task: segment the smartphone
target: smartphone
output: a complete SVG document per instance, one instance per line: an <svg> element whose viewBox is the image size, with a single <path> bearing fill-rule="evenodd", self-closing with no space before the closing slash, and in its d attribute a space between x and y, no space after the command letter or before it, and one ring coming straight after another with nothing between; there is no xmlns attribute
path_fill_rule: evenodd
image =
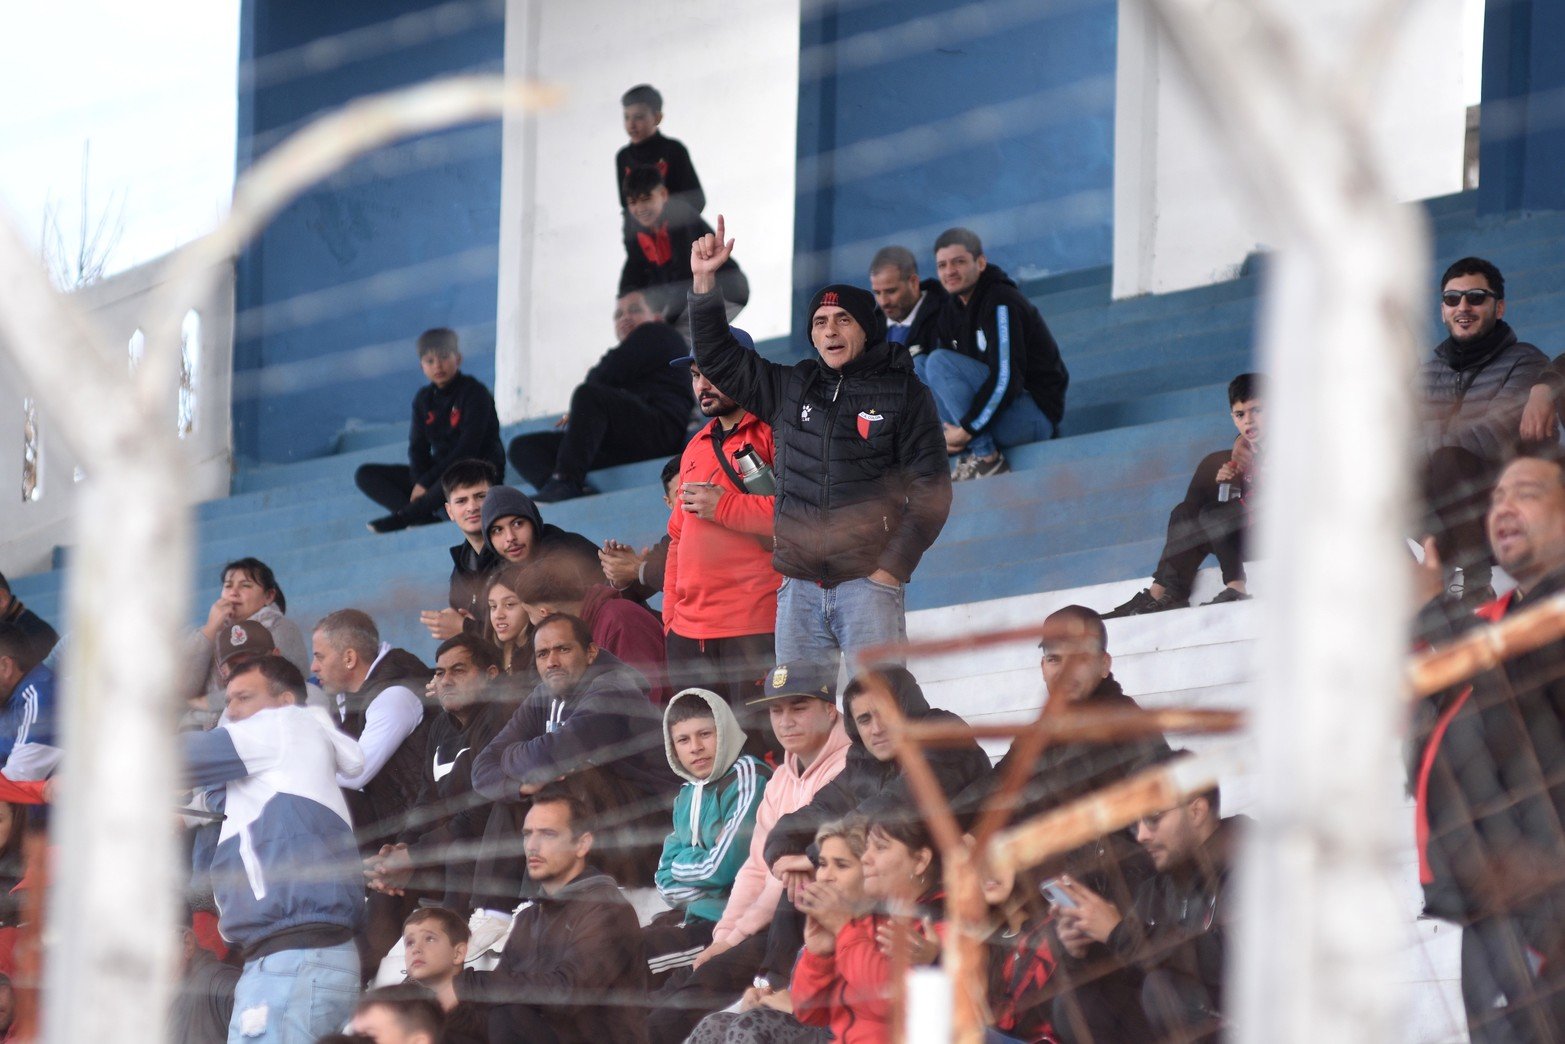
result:
<svg viewBox="0 0 1565 1044"><path fill-rule="evenodd" d="M1074 909L1078 905L1064 889L1056 878L1047 880L1040 885L1040 890L1055 906L1066 909Z"/></svg>

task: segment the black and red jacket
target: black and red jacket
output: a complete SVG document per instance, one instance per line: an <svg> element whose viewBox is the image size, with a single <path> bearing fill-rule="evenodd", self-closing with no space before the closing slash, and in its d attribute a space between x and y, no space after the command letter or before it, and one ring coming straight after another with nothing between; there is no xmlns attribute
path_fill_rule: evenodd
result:
<svg viewBox="0 0 1565 1044"><path fill-rule="evenodd" d="M410 474L415 484L431 489L436 486L447 468L457 461L472 458L486 461L496 468L496 475L503 475L505 463L499 423L492 394L481 382L467 374L460 373L442 389L430 383L419 390L413 401L409 447Z"/></svg>

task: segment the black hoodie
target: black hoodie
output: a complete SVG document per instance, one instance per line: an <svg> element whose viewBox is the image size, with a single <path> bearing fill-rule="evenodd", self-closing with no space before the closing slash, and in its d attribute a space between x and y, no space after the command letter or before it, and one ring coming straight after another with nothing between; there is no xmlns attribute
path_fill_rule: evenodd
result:
<svg viewBox="0 0 1565 1044"><path fill-rule="evenodd" d="M656 305L670 323L683 313L692 278L690 258L693 243L714 230L682 200L671 198L666 204L658 226L649 230L632 220L627 221L624 243L626 254L619 287L620 296L636 290L656 289L660 298ZM737 263L731 256L716 274L718 286L727 304L741 306L748 302L749 284Z"/></svg>
<svg viewBox="0 0 1565 1044"><path fill-rule="evenodd" d="M981 274L966 305L954 295L948 298L941 322L944 346L984 363L990 371L960 422L962 427L975 435L985 430L995 418L1024 392L1031 395L1041 411L1058 427L1063 417L1069 376L1058 346L1040 313L1002 269L990 263Z"/></svg>
<svg viewBox="0 0 1565 1044"><path fill-rule="evenodd" d="M447 468L457 461L472 458L486 461L496 468L496 474L503 474L505 461L496 409L492 395L481 382L469 375L460 373L445 387L440 388L431 383L420 389L413 402L409 446L410 473L414 482L428 489L435 488Z"/></svg>
<svg viewBox="0 0 1565 1044"><path fill-rule="evenodd" d="M884 793L911 804L898 760L881 762L866 749L851 713L851 696L844 696L844 726L852 742L844 769L802 808L779 818L768 834L764 851L768 867L784 856L805 853L820 826L858 809L865 801ZM989 757L974 739L961 746L927 750L927 758L947 797L959 794L991 772ZM909 671L901 667L877 668L887 676L893 694L904 716L911 721L966 723L952 712L930 708L924 693Z"/></svg>

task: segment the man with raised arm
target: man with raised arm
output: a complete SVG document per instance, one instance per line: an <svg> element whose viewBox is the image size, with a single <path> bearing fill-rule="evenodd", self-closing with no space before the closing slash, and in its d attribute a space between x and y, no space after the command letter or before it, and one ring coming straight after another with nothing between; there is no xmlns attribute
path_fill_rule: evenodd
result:
<svg viewBox="0 0 1565 1044"><path fill-rule="evenodd" d="M905 636L904 586L945 523L952 497L944 440L931 392L918 380L906 348L886 340L886 320L869 291L846 284L829 284L814 295L804 318L816 356L787 367L745 349L729 328L715 277L734 249L720 214L716 233L696 240L691 249L692 290L689 309L696 366L724 394L773 427L775 447L774 567L785 577L777 599L776 654L778 662L804 660L821 663Z"/></svg>

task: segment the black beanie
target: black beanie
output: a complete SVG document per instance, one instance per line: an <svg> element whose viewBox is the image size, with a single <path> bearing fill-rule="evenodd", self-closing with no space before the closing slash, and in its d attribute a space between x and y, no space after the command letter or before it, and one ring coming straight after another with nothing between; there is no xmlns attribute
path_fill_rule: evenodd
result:
<svg viewBox="0 0 1565 1044"><path fill-rule="evenodd" d="M848 312L866 333L866 346L872 346L885 340L887 327L885 315L879 308L873 295L870 291L848 284L830 284L820 289L811 300L805 316L805 331L808 339L813 325L813 319L817 310L824 305L840 307Z"/></svg>

